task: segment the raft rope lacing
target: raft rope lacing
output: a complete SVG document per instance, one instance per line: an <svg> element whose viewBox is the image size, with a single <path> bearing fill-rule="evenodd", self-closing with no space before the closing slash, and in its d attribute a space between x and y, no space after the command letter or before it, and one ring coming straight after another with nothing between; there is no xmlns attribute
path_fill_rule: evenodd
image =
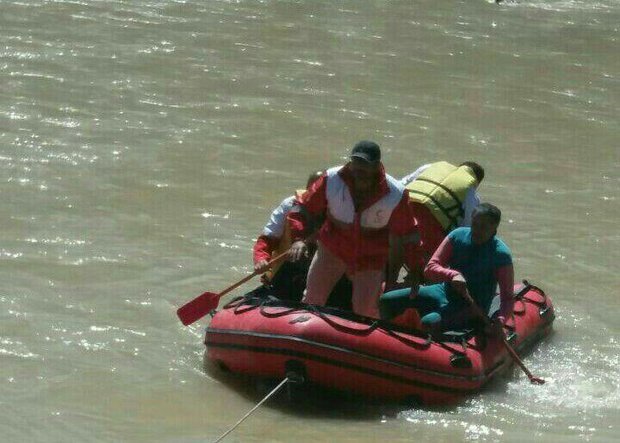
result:
<svg viewBox="0 0 620 443"><path fill-rule="evenodd" d="M257 304L244 305L244 303L252 299L254 297L246 295L231 300L224 308L234 308L234 312L249 310L259 308L262 315L269 316L279 316L289 314L300 309L305 310L316 315L331 326L337 329L344 330L359 335L366 335L380 327L389 335L410 345L414 345L427 347L434 342L432 335L421 331L415 331L415 335L423 339L426 335L426 341L422 343L416 343L415 341L405 340L400 334L396 334L392 328L384 326L383 321L372 321L367 329L363 330L354 329L334 322L317 307L313 305L306 305L302 303L290 302L285 302L284 305L289 304L289 309L285 311L272 314L267 312L264 308L272 306L272 303L280 304L282 301L272 297L263 299ZM527 280L523 280L521 288L515 292L513 296L516 302L524 304L526 301L541 306L547 306L546 295L540 288L530 284ZM462 345L463 351L459 350L440 340L436 341L437 344L452 353L462 356L466 355L469 344L464 337L454 343ZM531 289L542 297L542 301L536 301L524 296L526 292ZM505 327L514 334L515 326L506 324ZM515 314L520 315L525 311L515 312Z"/></svg>
<svg viewBox="0 0 620 443"><path fill-rule="evenodd" d="M318 307L314 305L309 305L297 302L285 301L271 297L261 300L257 303L244 304L253 301L254 297L247 295L241 296L234 299L224 306L224 309L232 309L235 314L258 308L263 316L270 317L277 317L290 314L297 311L305 311L314 314L321 319L334 328L358 335L367 335L376 329L381 328L389 335L411 345L427 347L433 342L433 337L429 333L419 330L404 331L407 333L414 333L416 337L424 339L424 343L417 343L411 340L407 340L395 331L384 321L358 316L354 316L366 320L370 323L367 329L361 329L351 328L333 321ZM267 311L266 308L273 307L288 307L289 309L272 313Z"/></svg>
<svg viewBox="0 0 620 443"><path fill-rule="evenodd" d="M233 431L258 408L271 397L277 393L286 383L290 381L288 376L284 379L270 392L257 404L230 428L212 443L217 443L224 439L225 437Z"/></svg>

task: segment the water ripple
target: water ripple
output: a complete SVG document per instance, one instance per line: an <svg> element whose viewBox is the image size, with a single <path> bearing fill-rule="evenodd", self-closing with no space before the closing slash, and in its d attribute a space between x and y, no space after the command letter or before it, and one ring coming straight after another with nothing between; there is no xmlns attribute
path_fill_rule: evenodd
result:
<svg viewBox="0 0 620 443"><path fill-rule="evenodd" d="M12 340L8 338L0 338L0 355L16 357L23 359L28 359L43 360L42 356L32 352L28 351L25 345L21 341L17 340Z"/></svg>
<svg viewBox="0 0 620 443"><path fill-rule="evenodd" d="M26 78L43 79L47 80L51 80L62 83L66 80L64 78L55 75L38 73L36 72L25 72L13 71L9 72L9 76L19 78L21 77Z"/></svg>

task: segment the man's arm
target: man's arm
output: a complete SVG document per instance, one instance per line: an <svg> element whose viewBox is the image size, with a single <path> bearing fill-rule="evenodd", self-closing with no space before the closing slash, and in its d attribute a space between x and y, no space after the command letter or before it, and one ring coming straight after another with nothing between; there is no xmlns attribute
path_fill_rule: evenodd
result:
<svg viewBox="0 0 620 443"><path fill-rule="evenodd" d="M390 250L388 262L388 269L386 279L386 288L390 288L395 285L401 268L405 262L411 271L415 267L413 263L414 259L418 255L420 238L418 228L413 213L409 204L409 195L407 190L405 190L401 199L393 212L389 222L390 238Z"/></svg>
<svg viewBox="0 0 620 443"><path fill-rule="evenodd" d="M425 276L428 280L436 282L446 282L451 281L456 277L460 275L460 272L449 267L449 263L453 255L453 247L449 237L446 237L441 243L433 254L425 268L424 273Z"/></svg>
<svg viewBox="0 0 620 443"><path fill-rule="evenodd" d="M414 180L418 178L424 170L425 170L432 165L429 163L421 166L412 173L406 176L401 179L401 183L406 186Z"/></svg>
<svg viewBox="0 0 620 443"><path fill-rule="evenodd" d="M297 261L307 254L307 246L303 240L311 233L309 232L312 222L308 217L321 217L325 212L327 208L326 188L327 180L326 176L322 176L312 184L310 188L304 193L299 201L296 201L291 211L288 213L287 220L290 226L292 243L290 255L290 260L294 262Z"/></svg>
<svg viewBox="0 0 620 443"><path fill-rule="evenodd" d="M446 236L429 261L425 269L424 275L429 280L437 282L449 282L455 291L463 295L467 293L467 283L463 275L457 270L450 268L449 264L453 254L453 246L450 237Z"/></svg>
<svg viewBox="0 0 620 443"><path fill-rule="evenodd" d="M260 235L253 247L253 254L254 270L259 273L265 272L269 267L268 263L271 258L273 251L279 246L280 238L271 237L264 235Z"/></svg>
<svg viewBox="0 0 620 443"><path fill-rule="evenodd" d="M389 249L388 264L386 278L386 286L385 291L391 290L395 285L397 281L400 270L404 262L403 251L404 247L403 242L401 237L390 235L389 238Z"/></svg>
<svg viewBox="0 0 620 443"><path fill-rule="evenodd" d="M500 308L498 318L502 323L513 314L514 300L513 296L514 288L514 269L512 264L509 264L496 269L496 276L498 283L500 294Z"/></svg>
<svg viewBox="0 0 620 443"><path fill-rule="evenodd" d="M479 205L481 201L476 189L475 187L470 187L467 192L464 200L463 205L464 216L459 225L462 226L471 226L473 212L475 208Z"/></svg>

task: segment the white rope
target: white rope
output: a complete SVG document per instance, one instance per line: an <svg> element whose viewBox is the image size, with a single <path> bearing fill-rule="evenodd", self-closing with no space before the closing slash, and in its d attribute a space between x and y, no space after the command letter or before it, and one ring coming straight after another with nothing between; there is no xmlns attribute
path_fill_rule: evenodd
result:
<svg viewBox="0 0 620 443"><path fill-rule="evenodd" d="M269 393L257 404L248 412L236 423L216 440L212 443L218 443L234 430L247 418L267 400L281 389L289 380L288 377L283 380Z"/></svg>

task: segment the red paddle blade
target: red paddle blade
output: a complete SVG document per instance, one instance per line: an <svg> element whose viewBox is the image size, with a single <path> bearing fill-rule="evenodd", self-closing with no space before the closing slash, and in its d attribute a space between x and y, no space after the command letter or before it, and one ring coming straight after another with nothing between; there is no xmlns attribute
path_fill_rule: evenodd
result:
<svg viewBox="0 0 620 443"><path fill-rule="evenodd" d="M205 292L199 296L184 305L177 310L177 315L181 322L186 326L200 319L218 306L220 295L210 292Z"/></svg>

